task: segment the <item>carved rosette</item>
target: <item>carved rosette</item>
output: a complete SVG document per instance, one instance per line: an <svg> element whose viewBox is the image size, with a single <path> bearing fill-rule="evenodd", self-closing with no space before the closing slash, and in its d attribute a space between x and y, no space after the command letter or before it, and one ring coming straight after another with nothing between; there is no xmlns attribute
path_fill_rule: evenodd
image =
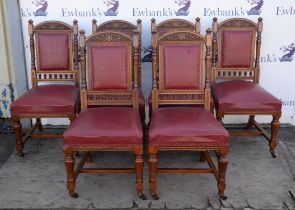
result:
<svg viewBox="0 0 295 210"><path fill-rule="evenodd" d="M100 34L96 34L89 37L86 41L87 42L97 42L95 41L101 42L105 42L122 41L132 41L128 37L121 34L111 33L98 33Z"/></svg>
<svg viewBox="0 0 295 210"><path fill-rule="evenodd" d="M62 23L56 22L47 22L36 26L35 28L34 26L34 30L72 30L72 27L68 25Z"/></svg>
<svg viewBox="0 0 295 210"><path fill-rule="evenodd" d="M204 41L204 39L200 36L196 34L192 33L184 32L173 32L175 33L168 34L160 38L161 41Z"/></svg>
<svg viewBox="0 0 295 210"><path fill-rule="evenodd" d="M170 21L164 22L158 25L159 30L160 29L165 28L190 28L194 29L195 25L186 21L180 20L172 20Z"/></svg>
<svg viewBox="0 0 295 210"><path fill-rule="evenodd" d="M227 21L223 23L220 24L220 27L230 27L228 28L233 27L251 27L255 28L257 27L255 23L251 21L243 19L241 20L233 20Z"/></svg>

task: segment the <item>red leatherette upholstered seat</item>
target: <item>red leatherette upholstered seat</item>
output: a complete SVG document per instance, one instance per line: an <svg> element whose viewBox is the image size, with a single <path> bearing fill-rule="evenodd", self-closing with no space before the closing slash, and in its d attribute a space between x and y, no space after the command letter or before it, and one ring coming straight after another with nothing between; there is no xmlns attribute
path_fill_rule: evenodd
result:
<svg viewBox="0 0 295 210"><path fill-rule="evenodd" d="M241 80L231 80L233 81L228 81L214 84L212 88L213 92L214 100L219 111L233 111L237 110L252 111L250 110L264 112L275 111L280 111L282 106L282 102L274 96L268 92L259 85L249 81Z"/></svg>
<svg viewBox="0 0 295 210"><path fill-rule="evenodd" d="M160 108L153 113L150 127L149 136L149 142L151 145L168 146L168 145L175 146L223 146L228 144L228 133L223 127L220 122L217 121L210 111L204 109L199 107L167 107L165 108Z"/></svg>
<svg viewBox="0 0 295 210"><path fill-rule="evenodd" d="M54 114L56 115L61 114L65 115L67 114L71 114L76 112L79 100L79 88L75 86L71 85L44 85L42 86L38 86L32 89L27 92L22 96L12 103L11 107L13 114L24 115L43 115L41 114L47 115Z"/></svg>
<svg viewBox="0 0 295 210"><path fill-rule="evenodd" d="M92 108L85 110L80 113L78 118L74 121L64 134L64 146L75 145L113 145L111 144L124 146L125 145L142 145L142 131L139 113L137 110L131 108L125 107L102 107L98 108Z"/></svg>

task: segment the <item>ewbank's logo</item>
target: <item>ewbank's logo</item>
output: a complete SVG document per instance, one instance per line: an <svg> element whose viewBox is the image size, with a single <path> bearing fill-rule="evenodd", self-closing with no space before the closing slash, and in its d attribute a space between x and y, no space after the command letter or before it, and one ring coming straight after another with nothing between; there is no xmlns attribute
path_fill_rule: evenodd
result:
<svg viewBox="0 0 295 210"><path fill-rule="evenodd" d="M36 16L47 16L47 12L48 2L45 0L36 0L32 2L37 7L42 6L39 8L34 12L32 13Z"/></svg>
<svg viewBox="0 0 295 210"><path fill-rule="evenodd" d="M152 47L151 45L147 47L144 47L143 51L144 55L142 59L142 62L152 62Z"/></svg>
<svg viewBox="0 0 295 210"><path fill-rule="evenodd" d="M117 0L110 0L102 2L107 5L109 7L110 7L105 13L104 11L104 15L107 16L117 16L118 14L119 1Z"/></svg>
<svg viewBox="0 0 295 210"><path fill-rule="evenodd" d="M247 9L242 6L237 6L229 8L223 8L219 7L215 8L204 8L204 16L214 16L218 17L223 16L229 16L227 17L237 16L237 17L249 15L260 15L262 11L263 3L264 5L264 0L247 0L252 6L253 7L249 9L251 10L245 10Z"/></svg>
<svg viewBox="0 0 295 210"><path fill-rule="evenodd" d="M248 11L247 12L248 15L259 15L261 14L261 10L264 3L264 1L262 0L248 0L248 1L253 7Z"/></svg>
<svg viewBox="0 0 295 210"><path fill-rule="evenodd" d="M280 48L284 53L284 55L279 59L281 63L282 62L291 62L293 60L293 56L295 52L295 44L293 43L289 45L287 46L288 47L284 46L281 48Z"/></svg>
<svg viewBox="0 0 295 210"><path fill-rule="evenodd" d="M191 1L189 0L176 0L175 3L179 5L178 6L182 7L181 8L180 7L176 13L175 11L175 15L178 16L188 16L189 13L189 9L191 5Z"/></svg>

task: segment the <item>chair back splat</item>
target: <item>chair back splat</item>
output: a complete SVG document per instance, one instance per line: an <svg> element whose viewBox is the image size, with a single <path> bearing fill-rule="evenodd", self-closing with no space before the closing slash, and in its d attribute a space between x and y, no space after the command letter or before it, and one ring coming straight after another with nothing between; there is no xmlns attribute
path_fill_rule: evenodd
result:
<svg viewBox="0 0 295 210"><path fill-rule="evenodd" d="M105 32L109 31L122 33L133 39L134 34L137 34L133 32L137 30L139 38L139 42L137 46L137 61L138 65L137 76L138 92L139 97L138 99L139 103L139 107L141 118L142 123L145 127L146 126L145 121L145 99L143 93L141 89L141 58L141 49L142 43L141 45L142 24L142 20L140 19L137 20L137 24L135 25L127 21L121 20L112 20L105 22L104 22L99 25L97 25L97 20L93 18L92 23L92 34L94 34L98 32ZM134 78L135 76L133 73L132 77Z"/></svg>
<svg viewBox="0 0 295 210"><path fill-rule="evenodd" d="M56 83L72 82L78 86L79 84L78 53L78 42L77 38L78 34L78 21L74 20L73 27L65 23L58 21L46 21L34 26L32 19L29 22L28 28L30 39L31 61L32 87L37 86L39 82Z"/></svg>
<svg viewBox="0 0 295 210"><path fill-rule="evenodd" d="M137 31L134 31L133 39L122 33L116 32L98 32L85 39L85 32L80 30L81 63L82 71L81 107L86 110L88 106L109 105L119 106L121 105L125 106L130 105L137 109L138 107L138 82L137 77L138 61L136 56L138 56L139 35ZM86 80L86 58L88 65L88 84ZM136 59L132 63L132 56ZM113 61L115 57L116 62Z"/></svg>
<svg viewBox="0 0 295 210"><path fill-rule="evenodd" d="M261 35L263 24L260 17L257 24L250 20L242 18L235 18L224 21L218 25L217 18L213 18L213 32L212 63L212 79L214 84L218 80L230 80L234 79L251 80L258 84L259 80L260 68L259 63L261 43Z"/></svg>
<svg viewBox="0 0 295 210"><path fill-rule="evenodd" d="M154 111L158 109L159 105L195 104L206 106L206 109L210 108L210 98L204 96L210 96L210 83L205 86L209 88L209 94L205 94L204 85L205 85L204 78L209 81L209 76L205 76L210 72L211 48L211 30L208 29L205 37L193 32L185 31L170 32L158 38L157 30L152 32L153 66L152 64L153 72L153 83L152 87L153 109ZM179 73L180 69L182 74L181 79L179 77ZM160 65L156 65L158 61ZM204 72L204 64L206 70ZM157 75L159 75L157 80Z"/></svg>

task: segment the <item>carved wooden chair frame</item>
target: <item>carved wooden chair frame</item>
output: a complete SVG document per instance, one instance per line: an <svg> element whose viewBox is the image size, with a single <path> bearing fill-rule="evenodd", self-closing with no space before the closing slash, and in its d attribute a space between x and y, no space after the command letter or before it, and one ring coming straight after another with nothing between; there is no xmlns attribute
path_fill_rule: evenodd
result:
<svg viewBox="0 0 295 210"><path fill-rule="evenodd" d="M211 63L211 49L212 41L211 30L208 29L205 37L204 37L197 33L189 31L173 31L165 34L159 38L156 29L152 33L152 42L153 54L152 58L153 62L152 68L153 72L152 93L152 104L153 112L158 109L159 105L196 104L203 106L206 109L210 111L211 90L210 87L209 74ZM159 198L156 193L157 185L157 173L212 173L215 177L218 183L218 191L220 198L225 199L227 198L224 194L225 186L225 173L227 165L227 160L228 146L213 146L204 145L199 147L193 146L184 146L173 144L162 146L149 144L148 150L149 156L149 187L151 196L155 199ZM202 45L200 56L200 88L196 89L165 89L163 84L164 82L163 46L168 44L181 45L203 44ZM158 168L156 155L160 151L196 151L201 152L201 161L207 161L209 168ZM209 152L214 151L217 156L219 165L217 169L211 158ZM159 70L159 79L156 75ZM159 69L157 66L157 61L159 61ZM206 81L204 83L204 76Z"/></svg>
<svg viewBox="0 0 295 210"><path fill-rule="evenodd" d="M138 110L138 86L137 82L138 56L139 34L136 30L132 38L123 33L107 31L103 32L98 32L90 36L86 40L85 31L81 30L80 35L81 63L82 75L81 98L81 107L83 111L90 106L101 105L124 106L129 105ZM70 196L77 198L78 194L74 192L76 179L80 173L136 173L136 185L137 193L140 198L145 199L145 195L142 193L143 187L143 177L142 173L143 169L143 146L134 145L123 145L125 144L113 146L114 145L86 145L73 145L64 147L65 159L65 163L68 175L67 179ZM91 62L90 54L86 55L86 51L89 52L92 46L117 46L121 44L128 45L128 67L127 90L121 90L116 89L110 90L93 90L90 82L87 86L86 75L86 59L88 64ZM135 156L135 168L83 168L85 163L91 161L91 151L119 151L134 152ZM74 171L74 160L73 156L74 152L78 152L83 150L85 153L76 169ZM88 81L91 81L91 66L88 65Z"/></svg>
<svg viewBox="0 0 295 210"><path fill-rule="evenodd" d="M92 23L92 34L94 34L98 32L111 31L115 32L114 31L122 33L132 38L134 34L134 31L138 31L139 35L138 56L138 73L137 71L138 85L140 89L141 87L141 44L142 24L142 20L140 19L137 20L137 25L135 25L127 21L121 20L111 20L103 23L99 25L97 25L97 20L93 18Z"/></svg>
<svg viewBox="0 0 295 210"><path fill-rule="evenodd" d="M256 23L248 19L242 18L232 18L224 21L218 24L217 22L217 18L213 18L213 25L212 64L212 75L211 79L213 84L218 81L235 80L233 79L245 80L249 80L259 85L260 71L260 62L261 36L263 25L261 16ZM249 30L254 32L252 40L252 47L251 68L238 68L228 67L222 68L220 63L222 50L222 43L223 39L221 31L227 31L225 30L236 31L240 31ZM281 112L272 112L260 110L254 111L230 111L222 112L216 109L216 117L220 122L225 115L249 115L247 126L247 130L253 126L259 131L255 132L229 132L233 136L264 136L269 143L271 155L276 158L274 150L276 146L276 140L280 124L279 119L281 116ZM272 115L273 119L271 123L271 135L254 119L255 115Z"/></svg>
<svg viewBox="0 0 295 210"><path fill-rule="evenodd" d="M57 21L45 21L40 23L35 26L33 25L33 21L29 20L28 30L30 38L31 64L31 79L33 88L39 85L39 83L45 82L48 83L72 83L79 87L79 78L78 53L78 21L76 20L73 21L73 27L63 22ZM68 33L69 37L69 70L44 70L40 69L40 60L38 43L38 34L43 32L56 34L61 33ZM29 138L62 138L62 134L33 134L36 129L42 131L43 129L41 121L41 117L50 118L68 118L72 122L76 118L76 114L74 114L69 116L54 113L50 114L43 114L13 115L12 118L14 124L14 128L16 135L16 148L20 156L24 156L23 150L24 145ZM28 131L25 135L22 135L22 127L20 121L21 118L36 118L36 122Z"/></svg>

